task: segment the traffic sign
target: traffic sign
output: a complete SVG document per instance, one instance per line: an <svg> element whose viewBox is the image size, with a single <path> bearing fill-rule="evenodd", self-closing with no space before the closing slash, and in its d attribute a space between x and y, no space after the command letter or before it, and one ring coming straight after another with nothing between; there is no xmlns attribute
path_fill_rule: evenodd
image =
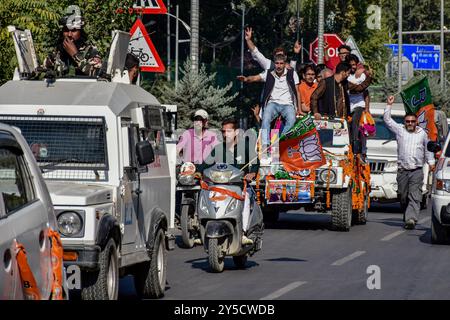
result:
<svg viewBox="0 0 450 320"><path fill-rule="evenodd" d="M165 67L156 50L141 20L137 19L132 28L130 32L131 36L129 44L128 51L132 53L138 57L140 61L140 67L141 71L150 72L165 72Z"/></svg>
<svg viewBox="0 0 450 320"><path fill-rule="evenodd" d="M167 9L162 0L136 0L134 6L133 4L133 9L139 10L140 11L144 14L165 14L167 13Z"/></svg>
<svg viewBox="0 0 450 320"><path fill-rule="evenodd" d="M338 47L345 43L340 39L338 35L334 34L324 34L324 49L328 53L329 61L325 63L328 67L334 70L335 66L340 62L338 55ZM318 37L310 45L310 58L316 65L318 62Z"/></svg>
<svg viewBox="0 0 450 320"><path fill-rule="evenodd" d="M357 45L355 40L354 40L353 36L350 35L346 41L346 45L347 45L352 49L351 52L351 53L356 55L359 59L361 63L363 63L365 62L363 57Z"/></svg>
<svg viewBox="0 0 450 320"><path fill-rule="evenodd" d="M440 52L440 45L424 45L406 44L402 44L402 52L403 56L407 57L412 63L415 70L419 70L440 71L440 61L441 57ZM393 56L398 56L398 44L385 44L386 47L390 48L393 52Z"/></svg>

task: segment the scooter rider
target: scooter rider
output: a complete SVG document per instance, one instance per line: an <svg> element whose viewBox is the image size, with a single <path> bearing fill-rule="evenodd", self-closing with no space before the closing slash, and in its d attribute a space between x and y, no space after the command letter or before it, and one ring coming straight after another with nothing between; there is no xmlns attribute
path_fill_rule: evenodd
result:
<svg viewBox="0 0 450 320"><path fill-rule="evenodd" d="M246 174L244 178L249 182L255 178L259 168L259 161L255 150L252 146L256 145L257 135L251 130L248 131L249 135L243 136L239 136L239 125L237 119L227 119L222 122L222 130L223 142L215 146L203 164L198 167L197 171L201 173L210 166L216 163L226 163L243 170ZM250 197L254 197L253 191L248 187L245 199L243 213L243 231L242 244L247 245L253 244L253 241L246 236L250 219Z"/></svg>

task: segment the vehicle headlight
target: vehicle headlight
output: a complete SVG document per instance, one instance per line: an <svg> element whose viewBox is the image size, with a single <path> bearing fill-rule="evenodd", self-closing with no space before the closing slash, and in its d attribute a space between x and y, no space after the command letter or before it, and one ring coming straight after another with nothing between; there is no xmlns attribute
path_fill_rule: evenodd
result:
<svg viewBox="0 0 450 320"><path fill-rule="evenodd" d="M332 184L337 182L337 175L335 170L331 169L332 170L326 169L319 172L319 181L323 182L324 183L328 183L328 181ZM329 174L329 179L328 177Z"/></svg>
<svg viewBox="0 0 450 320"><path fill-rule="evenodd" d="M82 220L80 216L75 212L71 211L65 211L60 214L57 219L58 227L59 232L63 235L69 237L73 236L77 234L81 231L82 227Z"/></svg>
<svg viewBox="0 0 450 320"><path fill-rule="evenodd" d="M178 177L178 182L183 185L195 185L195 179L194 175L190 175L180 174Z"/></svg>
<svg viewBox="0 0 450 320"><path fill-rule="evenodd" d="M398 170L398 165L396 161L388 161L385 166L384 171L387 172L397 172Z"/></svg>
<svg viewBox="0 0 450 320"><path fill-rule="evenodd" d="M227 214L234 211L234 209L235 211L238 205L238 200L234 198L232 198L232 199L228 205L226 210L225 213L226 214Z"/></svg>
<svg viewBox="0 0 450 320"><path fill-rule="evenodd" d="M218 171L212 170L210 173L210 177L213 182L216 183L227 183L229 182L232 175L232 171Z"/></svg>
<svg viewBox="0 0 450 320"><path fill-rule="evenodd" d="M450 180L444 179L436 179L436 190L449 192L450 194Z"/></svg>

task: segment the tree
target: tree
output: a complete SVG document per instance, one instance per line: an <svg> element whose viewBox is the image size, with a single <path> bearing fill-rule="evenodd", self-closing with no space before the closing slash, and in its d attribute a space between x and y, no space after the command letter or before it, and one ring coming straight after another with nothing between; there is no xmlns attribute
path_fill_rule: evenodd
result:
<svg viewBox="0 0 450 320"><path fill-rule="evenodd" d="M180 81L177 89L166 83L154 89L153 93L164 103L177 105L178 109L179 128L187 128L192 124L191 117L194 111L201 108L206 110L210 116L209 122L211 126L218 127L223 119L232 115L236 108L229 105L235 98L238 94L230 95L229 91L232 87L232 83L222 88L215 86L216 73L207 74L204 64L198 72L191 72L191 62L187 59L181 71L182 78Z"/></svg>

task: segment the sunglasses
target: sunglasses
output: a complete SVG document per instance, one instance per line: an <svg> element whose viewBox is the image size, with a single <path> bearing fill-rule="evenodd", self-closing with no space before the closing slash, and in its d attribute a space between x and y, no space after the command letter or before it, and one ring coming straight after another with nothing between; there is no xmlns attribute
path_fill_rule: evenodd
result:
<svg viewBox="0 0 450 320"><path fill-rule="evenodd" d="M411 124L416 123L416 120L405 120L405 123L407 123Z"/></svg>

